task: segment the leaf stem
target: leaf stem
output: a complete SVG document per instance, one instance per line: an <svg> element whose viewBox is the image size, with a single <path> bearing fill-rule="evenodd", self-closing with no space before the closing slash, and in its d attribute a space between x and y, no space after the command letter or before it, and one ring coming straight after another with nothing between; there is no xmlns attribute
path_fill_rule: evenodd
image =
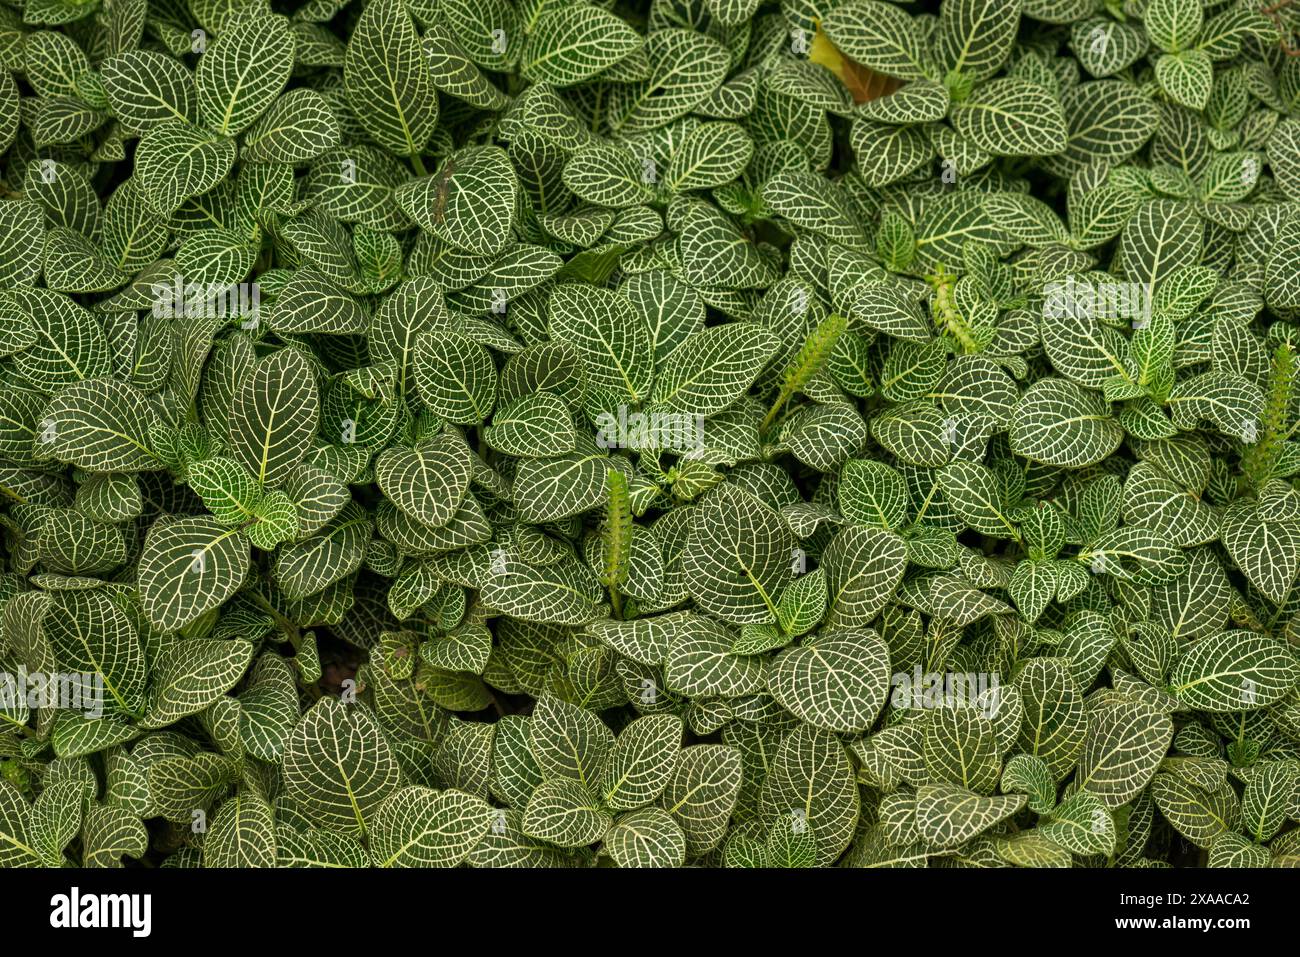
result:
<svg viewBox="0 0 1300 957"><path fill-rule="evenodd" d="M280 630L286 635L296 652L300 649L301 636L299 626L279 612L266 598L256 591L247 592L254 602L271 616Z"/></svg>

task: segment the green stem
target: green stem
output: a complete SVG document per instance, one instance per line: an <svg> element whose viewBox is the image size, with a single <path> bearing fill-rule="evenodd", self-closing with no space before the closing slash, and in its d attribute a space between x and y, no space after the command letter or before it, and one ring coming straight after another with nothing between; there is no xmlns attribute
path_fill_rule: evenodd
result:
<svg viewBox="0 0 1300 957"><path fill-rule="evenodd" d="M271 616L280 630L286 635L296 652L300 649L301 636L299 626L279 612L266 598L256 591L247 592L254 602Z"/></svg>
<svg viewBox="0 0 1300 957"><path fill-rule="evenodd" d="M776 417L785 404L792 397L794 389L783 387L782 391L760 425L759 430L760 436L765 436Z"/></svg>
<svg viewBox="0 0 1300 957"><path fill-rule="evenodd" d="M30 738L35 738L39 739L40 735L33 729L24 724L21 724L1 714L0 719L4 721L7 728L18 731Z"/></svg>

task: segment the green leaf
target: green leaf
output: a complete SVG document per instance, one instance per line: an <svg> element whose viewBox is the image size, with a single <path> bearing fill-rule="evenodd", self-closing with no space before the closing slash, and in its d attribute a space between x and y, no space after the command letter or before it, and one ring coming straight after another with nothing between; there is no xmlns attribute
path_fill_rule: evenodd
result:
<svg viewBox="0 0 1300 957"><path fill-rule="evenodd" d="M88 868L115 868L124 866L122 858L142 859L147 851L149 838L143 822L134 814L122 807L108 806L93 806L87 809L82 830L82 866Z"/></svg>
<svg viewBox="0 0 1300 957"><path fill-rule="evenodd" d="M79 381L61 389L46 408L40 422L38 438L41 448L53 457L92 472L136 472L156 469L160 464L147 445L150 431L158 422L158 416L144 394L130 385L113 379Z"/></svg>
<svg viewBox="0 0 1300 957"><path fill-rule="evenodd" d="M292 349L283 349L259 360L252 373L233 396L229 420L228 441L232 457L244 465L262 485L275 485L287 479L303 458L319 422L319 403L314 370L300 352Z"/></svg>
<svg viewBox="0 0 1300 957"><path fill-rule="evenodd" d="M754 496L725 483L709 491L697 507L682 561L692 595L702 609L735 624L759 623L775 620L778 595L789 578L794 545L793 535L777 513Z"/></svg>
<svg viewBox="0 0 1300 957"><path fill-rule="evenodd" d="M141 727L159 729L203 710L220 697L238 681L251 662L254 647L248 641L239 640L188 639L177 641L167 647L153 664L153 685L146 711L140 721Z"/></svg>
<svg viewBox="0 0 1300 957"><path fill-rule="evenodd" d="M1156 76L1161 86L1174 101L1195 110L1203 110L1209 99L1213 82L1213 66L1208 55L1199 49L1164 55L1155 62Z"/></svg>
<svg viewBox="0 0 1300 957"><path fill-rule="evenodd" d="M660 803L685 834L688 855L692 857L703 855L717 846L722 840L736 803L743 776L741 754L735 747L710 744L699 744L683 748Z"/></svg>
<svg viewBox="0 0 1300 957"><path fill-rule="evenodd" d="M1029 156L1059 153L1066 149L1066 121L1059 102L1047 89L1029 81L1016 78L1006 78L981 85L976 93L953 108L952 121L954 128L979 148L995 155L1008 156Z"/></svg>
<svg viewBox="0 0 1300 957"><path fill-rule="evenodd" d="M775 336L753 323L731 323L709 328L690 336L669 356L656 377L651 397L656 410L709 416L725 410L743 395L778 351L780 341Z"/></svg>
<svg viewBox="0 0 1300 957"><path fill-rule="evenodd" d="M1052 812L1051 820L1039 825L1038 832L1045 838L1081 856L1100 855L1110 856L1115 850L1116 832L1115 821L1107 806L1093 794L1085 791L1071 796Z"/></svg>
<svg viewBox="0 0 1300 957"><path fill-rule="evenodd" d="M143 133L159 123L171 120L192 123L197 117L197 92L192 74L177 60L158 52L147 50L129 50L104 61L100 70L105 93L112 113L130 132Z"/></svg>
<svg viewBox="0 0 1300 957"><path fill-rule="evenodd" d="M948 71L978 80L990 78L1006 63L1016 36L1022 4L1020 0L950 0L942 5L936 39L939 59Z"/></svg>
<svg viewBox="0 0 1300 957"><path fill-rule="evenodd" d="M1289 594L1300 567L1300 522L1293 518L1279 521L1264 521L1258 508L1249 501L1239 500L1231 505L1224 516L1220 534L1228 553L1246 576L1269 600L1281 604Z"/></svg>
<svg viewBox="0 0 1300 957"><path fill-rule="evenodd" d="M1122 80L1099 80L1072 85L1063 90L1061 100L1067 123L1067 146L1059 160L1048 164L1067 175L1097 160L1120 160L1137 151L1155 132L1159 124L1159 116L1153 101L1136 86Z"/></svg>
<svg viewBox="0 0 1300 957"><path fill-rule="evenodd" d="M665 125L699 106L724 80L729 60L725 46L710 37L690 30L671 27L654 31L648 36L645 48L650 64L649 77L644 81L619 85L613 90L607 114L610 125L615 131L625 135L648 131Z"/></svg>
<svg viewBox="0 0 1300 957"><path fill-rule="evenodd" d="M356 571L364 560L373 529L369 515L355 502L351 502L317 534L281 549L274 563L273 574L276 583L285 596L294 600L317 594L325 588Z"/></svg>
<svg viewBox="0 0 1300 957"><path fill-rule="evenodd" d="M901 580L907 561L907 549L902 539L890 532L863 527L849 527L840 531L827 547L823 555L822 564L826 571L830 607L827 618L828 626L851 627L870 624L893 595Z"/></svg>
<svg viewBox="0 0 1300 957"><path fill-rule="evenodd" d="M428 24L423 37L423 47L428 59L434 85L443 92L460 98L480 108L497 110L505 106L508 102L504 94L485 78L443 24Z"/></svg>
<svg viewBox="0 0 1300 957"><path fill-rule="evenodd" d="M473 470L473 456L463 439L452 430L445 429L437 438L414 449L391 447L380 454L375 463L376 482L387 497L400 509L414 520L433 527L445 525L458 510L468 491Z"/></svg>
<svg viewBox="0 0 1300 957"><path fill-rule="evenodd" d="M497 408L490 425L483 432L484 441L491 447L500 452L522 458L544 458L562 455L573 451L576 439L571 422L572 416L563 400L551 392L536 392L516 399Z"/></svg>
<svg viewBox="0 0 1300 957"><path fill-rule="evenodd" d="M432 135L438 119L438 103L428 59L424 55L414 23L401 0L375 0L365 6L348 43L343 72L345 89L357 120L373 140L389 152L402 156L420 155Z"/></svg>
<svg viewBox="0 0 1300 957"><path fill-rule="evenodd" d="M801 724L783 738L772 760L761 794L762 818L770 826L782 819L790 820L795 830L803 829L812 835L817 844L816 865L825 867L837 859L852 839L859 815L859 800L851 764L845 748L832 733Z"/></svg>
<svg viewBox="0 0 1300 957"><path fill-rule="evenodd" d="M1151 779L1168 749L1173 733L1172 721L1149 704L1136 701L1098 702L1090 708L1088 731L1080 758L1077 781L1081 791L1094 793L1108 808L1117 808L1127 803L1141 791Z"/></svg>
<svg viewBox="0 0 1300 957"><path fill-rule="evenodd" d="M695 126L673 153L664 177L664 186L676 192L711 188L727 184L741 174L753 155L753 142L740 125L724 122L706 122Z"/></svg>
<svg viewBox="0 0 1300 957"><path fill-rule="evenodd" d="M587 623L598 616L601 589L599 583L586 567L569 562L539 568L506 558L497 564L481 585L481 596L484 603L500 612L525 621L578 625Z"/></svg>
<svg viewBox="0 0 1300 957"><path fill-rule="evenodd" d="M128 617L102 591L55 592L42 622L45 635L63 667L86 676L97 675L103 682L103 691L109 699L105 704L128 715L139 714L144 702L147 679L145 656L134 627Z"/></svg>
<svg viewBox="0 0 1300 957"><path fill-rule="evenodd" d="M1164 50L1173 52L1185 49L1196 41L1203 24L1203 13L1201 4L1195 0L1152 0L1143 11L1143 20L1147 33L1155 44Z"/></svg>
<svg viewBox="0 0 1300 957"><path fill-rule="evenodd" d="M600 719L589 711L548 695L540 698L530 721L530 751L544 777L549 779L566 778L594 786L615 745L614 736Z"/></svg>
<svg viewBox="0 0 1300 957"><path fill-rule="evenodd" d="M621 731L603 770L599 788L603 802L613 810L631 811L649 804L662 794L672 775L681 746L683 731L681 719L671 715L647 715L636 719Z"/></svg>
<svg viewBox="0 0 1300 957"><path fill-rule="evenodd" d="M236 529L229 529L212 518L192 517L177 519L159 519L150 529L139 559L138 586L144 612L153 624L166 631L177 630L228 599L240 586L248 569L249 556L247 539Z"/></svg>
<svg viewBox="0 0 1300 957"><path fill-rule="evenodd" d="M293 66L294 41L285 18L269 16L244 16L221 33L199 60L196 76L199 112L209 129L220 136L235 136L253 124L277 97L288 80Z"/></svg>
<svg viewBox="0 0 1300 957"><path fill-rule="evenodd" d="M845 307L846 314L852 319L895 338L925 343L933 337L930 328L917 307L895 286L866 285L854 291L853 299Z"/></svg>
<svg viewBox="0 0 1300 957"><path fill-rule="evenodd" d="M885 702L890 688L890 668L888 647L873 631L835 633L784 651L774 661L768 679L769 691L780 704L813 726L839 732L862 732L871 727Z"/></svg>
<svg viewBox="0 0 1300 957"><path fill-rule="evenodd" d="M1156 286L1161 280L1198 261L1202 246L1200 234L1195 228L1195 214L1183 204L1164 199L1156 199L1141 204L1125 226L1116 258L1122 276L1130 281L1144 283L1149 289Z"/></svg>
<svg viewBox="0 0 1300 957"><path fill-rule="evenodd" d="M1300 680L1300 664L1287 647L1273 637L1242 631L1227 631L1202 638L1188 646L1175 662L1170 677L1170 690L1186 704L1200 711L1215 712L1241 712L1269 706L1287 696Z"/></svg>
<svg viewBox="0 0 1300 957"><path fill-rule="evenodd" d="M604 837L604 848L619 867L679 867L685 863L688 843L682 829L668 812L656 807L649 807L621 816Z"/></svg>
<svg viewBox="0 0 1300 957"><path fill-rule="evenodd" d="M815 628L822 620L826 612L827 598L827 585L825 572L821 568L797 578L785 591L778 608L778 624L784 634L800 636Z"/></svg>
<svg viewBox="0 0 1300 957"><path fill-rule="evenodd" d="M772 264L725 216L710 206L701 204L691 208L681 225L680 239L683 279L695 286L717 285L728 288L745 289L770 285L776 277Z"/></svg>
<svg viewBox="0 0 1300 957"><path fill-rule="evenodd" d="M1046 764L1039 758L1026 754L1016 754L1007 760L1001 775L1000 786L1003 793L1023 793L1027 795L1027 807L1040 815L1050 812L1056 806L1056 785Z"/></svg>
<svg viewBox="0 0 1300 957"><path fill-rule="evenodd" d="M506 152L496 146L471 146L447 157L434 175L409 181L394 193L394 198L403 211L422 228L457 248L476 255L495 255L503 250L509 238L520 185Z"/></svg>
<svg viewBox="0 0 1300 957"><path fill-rule="evenodd" d="M543 522L573 516L599 504L605 494L608 457L604 454L576 452L553 459L529 459L521 462L515 480L514 490L521 507L521 517L530 522Z"/></svg>
<svg viewBox="0 0 1300 957"><path fill-rule="evenodd" d="M370 849L377 867L454 867L463 862L487 832L495 815L490 805L481 798L453 790L437 791L425 787L411 786L394 792L382 801L374 811L369 834Z"/></svg>
<svg viewBox="0 0 1300 957"><path fill-rule="evenodd" d="M1105 403L1098 395L1086 391L1064 379L1045 378L1028 388L1012 412L1011 445L1016 453L1043 464L1078 468L1101 461L1117 447L1123 436L1123 430L1109 414Z"/></svg>
<svg viewBox="0 0 1300 957"><path fill-rule="evenodd" d="M289 91L280 97L247 133L241 155L249 163L284 163L297 164L310 160L339 145L341 137L339 125L327 101L315 91L305 87Z"/></svg>
<svg viewBox="0 0 1300 957"><path fill-rule="evenodd" d="M535 21L524 42L520 71L529 80L562 87L582 82L619 61L641 45L642 39L624 20L605 10L588 5L572 5L544 11Z"/></svg>
<svg viewBox="0 0 1300 957"><path fill-rule="evenodd" d="M543 782L533 793L524 812L522 828L525 835L562 847L579 847L594 844L604 836L613 822L609 814L600 808L599 804L581 783L569 778L555 778Z"/></svg>
<svg viewBox="0 0 1300 957"><path fill-rule="evenodd" d="M285 745L300 716L296 680L291 665L278 655L268 652L259 657L251 672L247 683L238 698L239 704L240 738L246 750L263 761L278 762L283 753Z"/></svg>
<svg viewBox="0 0 1300 957"><path fill-rule="evenodd" d="M112 371L108 344L103 329L93 315L66 295L42 289L19 289L10 292L7 297L26 320L35 337L35 342L12 358L16 375L31 388L43 394L85 380L108 378Z"/></svg>
<svg viewBox="0 0 1300 957"><path fill-rule="evenodd" d="M1082 697L1065 659L1051 657L1030 659L1016 679L1015 685L1023 701L1024 711L1018 744L1027 753L1043 760L1055 780L1060 781L1072 770L1083 748L1088 725L1088 718Z"/></svg>
<svg viewBox="0 0 1300 957"><path fill-rule="evenodd" d="M616 209L636 206L654 199L653 185L657 178L657 168L649 157L641 161L629 148L609 143L592 143L574 151L564 164L562 175L564 185L579 197L593 203Z"/></svg>
<svg viewBox="0 0 1300 957"><path fill-rule="evenodd" d="M237 776L238 766L232 759L210 752L190 753L182 748L179 753L174 749L155 757L144 771L149 811L172 821L190 823L193 819L193 811L205 809L226 792Z"/></svg>
<svg viewBox="0 0 1300 957"><path fill-rule="evenodd" d="M575 347L585 363L591 383L626 397L632 402L640 402L648 397L654 370L653 347L646 328L625 297L617 293L584 284L568 283L555 286L550 295L550 334L553 339L566 342Z"/></svg>
<svg viewBox="0 0 1300 957"><path fill-rule="evenodd" d="M388 796L399 793L400 769L372 713L363 704L344 704L334 697L324 697L305 714L285 745L283 770L285 790L298 812L313 825L351 835L365 834L379 816L379 811Z"/></svg>
<svg viewBox="0 0 1300 957"><path fill-rule="evenodd" d="M1018 812L1025 804L1025 795L982 796L956 785L943 784L921 787L917 793L917 824L920 836L929 847L936 850L955 848Z"/></svg>
<svg viewBox="0 0 1300 957"><path fill-rule="evenodd" d="M756 657L736 655L732 652L733 636L724 626L711 619L694 615L679 626L669 645L664 664L664 671L669 690L692 697L702 696L735 698L758 692L765 684L764 662Z"/></svg>
<svg viewBox="0 0 1300 957"><path fill-rule="evenodd" d="M929 780L933 783L948 783L982 794L991 792L998 779L1001 768L994 725L988 717L969 707L940 707L931 712L925 731L923 749Z"/></svg>
<svg viewBox="0 0 1300 957"><path fill-rule="evenodd" d="M491 354L486 348L461 335L425 333L417 338L414 356L415 380L421 396L432 412L445 420L459 424L479 424L489 416L495 402L497 375Z"/></svg>
<svg viewBox="0 0 1300 957"><path fill-rule="evenodd" d="M332 832L310 829L300 832L280 823L276 828L277 848L277 866L286 867L332 868L365 867L370 864L363 846L353 838Z"/></svg>
<svg viewBox="0 0 1300 957"><path fill-rule="evenodd" d="M191 465L189 472L189 485L203 500L208 509L222 524L233 527L255 519L254 508L260 495L256 481L242 465L227 457L217 456Z"/></svg>
<svg viewBox="0 0 1300 957"><path fill-rule="evenodd" d="M271 807L262 796L251 790L243 790L221 804L214 815L204 840L203 853L204 866L218 868L271 867L276 865L275 823Z"/></svg>
<svg viewBox="0 0 1300 957"><path fill-rule="evenodd" d="M875 0L854 0L831 9L821 20L821 28L843 54L852 60L875 71L906 80L922 80L931 78L930 60L922 33L908 14L892 4Z"/></svg>
<svg viewBox="0 0 1300 957"><path fill-rule="evenodd" d="M1240 805L1234 791L1226 785L1212 790L1205 789L1172 774L1161 773L1154 776L1151 783L1151 796L1163 816L1187 840L1200 847L1209 847L1221 835L1236 830L1240 817Z"/></svg>
<svg viewBox="0 0 1300 957"><path fill-rule="evenodd" d="M186 200L211 190L229 174L236 158L235 143L228 138L210 133L181 120L165 120L151 126L136 148L135 168L143 190L143 198L152 211L164 217L174 215Z"/></svg>
<svg viewBox="0 0 1300 957"><path fill-rule="evenodd" d="M1017 537L1016 528L1007 517L996 474L986 466L974 462L954 461L943 467L939 473L940 484L952 508L969 527L982 534L1003 537Z"/></svg>
<svg viewBox="0 0 1300 957"><path fill-rule="evenodd" d="M834 185L811 171L790 169L780 171L766 182L762 191L763 202L772 212L800 226L820 234L833 241L857 245L865 239L856 215L847 196Z"/></svg>

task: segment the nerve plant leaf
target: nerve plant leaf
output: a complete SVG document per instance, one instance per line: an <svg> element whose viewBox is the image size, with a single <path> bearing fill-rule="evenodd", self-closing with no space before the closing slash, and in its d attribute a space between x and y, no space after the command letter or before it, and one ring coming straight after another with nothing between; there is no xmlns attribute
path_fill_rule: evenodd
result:
<svg viewBox="0 0 1300 957"><path fill-rule="evenodd" d="M421 47L417 30L402 0L379 0L366 6L348 43L343 68L343 78L351 113L380 147L399 156L419 155L432 135L438 116L438 102L428 61Z"/></svg>
<svg viewBox="0 0 1300 957"><path fill-rule="evenodd" d="M284 780L287 793L307 819L318 826L347 834L362 834L373 825L383 825L379 812L386 798L396 793L401 779L399 766L370 712L362 705L347 706L332 698L325 698L305 714L286 743L284 755Z"/></svg>

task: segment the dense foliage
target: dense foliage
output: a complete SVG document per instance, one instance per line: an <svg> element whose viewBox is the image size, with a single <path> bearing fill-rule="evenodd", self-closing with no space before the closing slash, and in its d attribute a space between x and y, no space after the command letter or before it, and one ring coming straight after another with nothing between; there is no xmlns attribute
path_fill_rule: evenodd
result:
<svg viewBox="0 0 1300 957"><path fill-rule="evenodd" d="M1300 308L1300 3L1225 0L848 0L306 0L3 0L0 19L0 483L5 563L0 580L0 862L7 866L454 866L1047 866L1282 865L1300 863L1300 514L1296 321Z"/></svg>

